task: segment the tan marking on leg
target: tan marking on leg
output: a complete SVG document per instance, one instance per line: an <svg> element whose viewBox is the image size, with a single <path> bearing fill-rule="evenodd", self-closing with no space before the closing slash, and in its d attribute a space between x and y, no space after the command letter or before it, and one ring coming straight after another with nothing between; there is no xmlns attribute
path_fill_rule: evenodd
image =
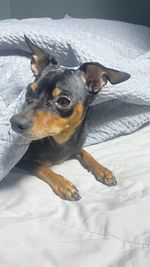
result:
<svg viewBox="0 0 150 267"><path fill-rule="evenodd" d="M99 163L87 152L83 149L81 149L81 150L75 157L82 165L94 175L97 180L109 186L116 185L116 178L112 171L111 171L103 166Z"/></svg>
<svg viewBox="0 0 150 267"><path fill-rule="evenodd" d="M62 176L56 173L50 169L48 165L44 164L42 164L37 167L35 171L35 175L47 183L58 196L63 199L71 201L76 201L80 199L79 191L77 189L73 184Z"/></svg>

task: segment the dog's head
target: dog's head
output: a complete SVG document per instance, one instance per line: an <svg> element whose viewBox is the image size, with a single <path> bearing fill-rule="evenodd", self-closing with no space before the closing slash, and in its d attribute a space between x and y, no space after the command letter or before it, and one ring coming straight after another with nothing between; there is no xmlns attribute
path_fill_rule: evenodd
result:
<svg viewBox="0 0 150 267"><path fill-rule="evenodd" d="M98 63L87 62L80 66L77 70L60 66L56 59L31 42L26 36L25 39L32 53L31 65L31 69L35 76L36 76L34 82L27 87L26 102L21 112L15 115L11 119L11 124L13 129L18 133L23 135L32 140L35 140L50 136L58 137L60 136L66 136L66 133L73 133L78 126L80 125L84 118L88 107L94 95L98 93L106 84L108 81L112 84L117 84L129 79L130 75L127 73L107 68ZM62 142L62 140L58 138Z"/></svg>

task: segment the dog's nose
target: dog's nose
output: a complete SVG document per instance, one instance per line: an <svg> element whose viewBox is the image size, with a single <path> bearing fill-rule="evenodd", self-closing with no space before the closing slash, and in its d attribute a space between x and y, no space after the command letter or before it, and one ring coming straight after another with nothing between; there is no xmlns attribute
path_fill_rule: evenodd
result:
<svg viewBox="0 0 150 267"><path fill-rule="evenodd" d="M10 120L11 125L13 130L16 132L21 134L22 133L27 129L28 129L29 125L28 120L26 118L18 116L19 115L14 115Z"/></svg>

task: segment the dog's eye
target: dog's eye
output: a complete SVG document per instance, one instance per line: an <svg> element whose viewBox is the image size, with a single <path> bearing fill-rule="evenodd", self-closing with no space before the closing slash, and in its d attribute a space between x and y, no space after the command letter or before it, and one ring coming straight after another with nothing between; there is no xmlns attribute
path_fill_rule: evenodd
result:
<svg viewBox="0 0 150 267"><path fill-rule="evenodd" d="M55 103L57 106L58 107L62 109L68 109L69 108L71 104L71 100L67 97L66 96L63 96L59 97Z"/></svg>

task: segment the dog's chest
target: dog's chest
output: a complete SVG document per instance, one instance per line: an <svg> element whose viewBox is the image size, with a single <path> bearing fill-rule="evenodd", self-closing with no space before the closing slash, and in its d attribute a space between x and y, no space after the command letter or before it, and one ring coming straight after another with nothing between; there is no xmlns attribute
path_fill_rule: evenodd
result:
<svg viewBox="0 0 150 267"><path fill-rule="evenodd" d="M85 131L84 127L82 127L72 136L70 140L63 144L57 144L52 137L46 138L45 139L32 142L27 153L27 157L28 157L33 160L38 160L45 163L50 164L48 165L58 164L73 157L73 156L79 152L82 147L85 140Z"/></svg>

